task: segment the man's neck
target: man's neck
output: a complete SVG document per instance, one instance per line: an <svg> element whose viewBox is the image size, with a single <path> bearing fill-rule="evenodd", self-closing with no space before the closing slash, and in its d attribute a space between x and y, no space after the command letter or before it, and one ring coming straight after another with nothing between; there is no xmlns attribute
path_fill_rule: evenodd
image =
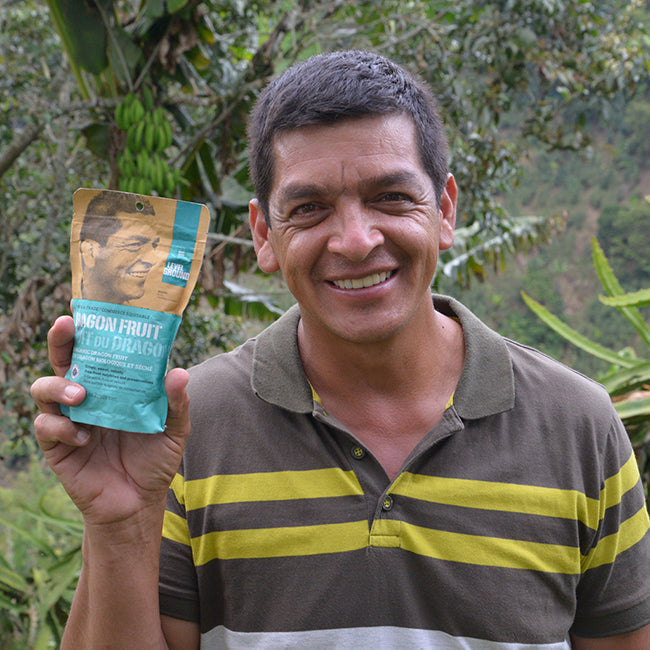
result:
<svg viewBox="0 0 650 650"><path fill-rule="evenodd" d="M298 329L298 339L301 359L308 378L317 391L321 387L324 392L343 396L365 390L393 397L402 393L409 394L430 388L434 377L444 378L448 374L455 374L454 368L461 368L464 355L464 345L461 326L455 320L433 310L422 322L407 326L388 339L361 343L343 340L329 332L315 331L310 328L308 321L301 319Z"/></svg>
<svg viewBox="0 0 650 650"><path fill-rule="evenodd" d="M464 340L460 323L438 312L434 312L425 327L420 323L414 332L406 329L389 340L364 344L338 340L335 345L326 335L316 338L302 319L298 329L300 354L306 374L326 410L353 433L379 460L391 480L396 476L409 454L418 443L439 421L455 390L464 363Z"/></svg>

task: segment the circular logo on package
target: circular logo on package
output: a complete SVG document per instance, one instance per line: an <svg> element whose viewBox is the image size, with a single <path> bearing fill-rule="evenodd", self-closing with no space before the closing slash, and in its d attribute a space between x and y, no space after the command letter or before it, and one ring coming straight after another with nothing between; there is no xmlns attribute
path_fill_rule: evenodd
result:
<svg viewBox="0 0 650 650"><path fill-rule="evenodd" d="M73 380L77 379L81 373L81 371L78 365L74 364L71 369L70 371L70 375Z"/></svg>

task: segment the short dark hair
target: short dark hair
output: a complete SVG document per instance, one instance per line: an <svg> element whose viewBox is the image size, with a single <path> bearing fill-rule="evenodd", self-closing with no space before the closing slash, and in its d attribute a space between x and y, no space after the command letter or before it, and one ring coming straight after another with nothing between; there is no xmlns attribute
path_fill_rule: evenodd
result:
<svg viewBox="0 0 650 650"><path fill-rule="evenodd" d="M155 211L151 203L146 197L108 190L100 192L91 199L86 209L86 217L83 221L80 233L80 240L84 241L88 239L95 241L105 247L110 236L119 231L122 225L119 219L115 218L119 213L133 213L135 208L139 214L154 215ZM99 215L103 218L91 218L95 215Z"/></svg>
<svg viewBox="0 0 650 650"><path fill-rule="evenodd" d="M411 118L415 126L416 139L423 168L432 180L439 201L448 177L447 140L434 97L426 85L402 67L382 56L368 51L346 50L316 55L289 68L269 83L260 94L252 111L248 126L249 161L250 173L261 209L268 223L269 219L269 201L273 180L273 147L276 134L304 126L330 124L346 119L389 114L405 114Z"/></svg>

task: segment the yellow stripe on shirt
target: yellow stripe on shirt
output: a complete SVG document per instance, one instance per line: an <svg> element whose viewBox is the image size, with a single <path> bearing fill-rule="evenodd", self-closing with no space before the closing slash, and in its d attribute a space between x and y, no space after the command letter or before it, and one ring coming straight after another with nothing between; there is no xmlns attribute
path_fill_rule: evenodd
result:
<svg viewBox="0 0 650 650"><path fill-rule="evenodd" d="M334 468L308 470L221 475L184 482L185 505L187 510L193 510L216 504L338 497L356 495L363 495L363 491L353 471Z"/></svg>

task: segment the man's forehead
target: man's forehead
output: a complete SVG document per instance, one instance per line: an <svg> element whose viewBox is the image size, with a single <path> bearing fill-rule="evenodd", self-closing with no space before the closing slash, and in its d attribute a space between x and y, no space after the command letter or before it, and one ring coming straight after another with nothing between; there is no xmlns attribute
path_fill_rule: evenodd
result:
<svg viewBox="0 0 650 650"><path fill-rule="evenodd" d="M341 119L330 123L304 125L289 129L280 130L275 135L272 143L274 156L289 149L303 146L309 148L314 142L318 142L321 148L325 147L330 149L334 155L345 144L358 139L366 140L376 138L378 142L394 141L410 148L415 142L416 129L415 124L410 116L400 113L390 113L383 115L371 115ZM360 155L364 152L358 151Z"/></svg>
<svg viewBox="0 0 650 650"><path fill-rule="evenodd" d="M413 118L405 112L392 112L390 113L369 114L357 116L348 116L326 122L300 125L293 127L282 128L274 133L272 140L273 147L286 138L301 136L308 138L319 132L332 134L333 130L349 126L356 130L376 131L386 127L386 125L400 129L406 137L409 132L415 134L416 127Z"/></svg>

